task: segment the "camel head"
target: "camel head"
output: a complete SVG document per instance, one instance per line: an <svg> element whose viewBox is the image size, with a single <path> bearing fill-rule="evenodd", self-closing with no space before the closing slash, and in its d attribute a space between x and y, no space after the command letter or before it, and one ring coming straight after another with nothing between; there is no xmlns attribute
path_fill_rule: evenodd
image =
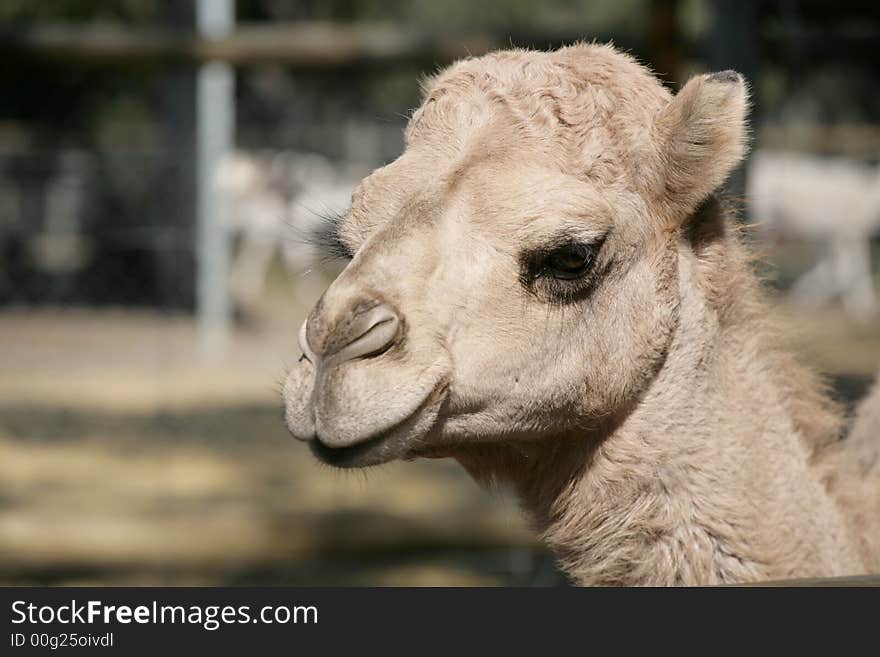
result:
<svg viewBox="0 0 880 657"><path fill-rule="evenodd" d="M609 46L579 45L553 52L507 51L459 62L425 83L424 101L408 123L404 154L364 179L353 195L351 208L337 224L335 238L352 260L309 314L298 335L302 356L289 373L283 390L288 428L322 460L338 467L368 466L400 458L451 456L470 445L517 441L551 441L574 431L599 427L634 404L661 367L678 323L681 249L691 249L689 222L744 155L747 100L742 77L732 72L694 77L674 97L642 66Z"/></svg>

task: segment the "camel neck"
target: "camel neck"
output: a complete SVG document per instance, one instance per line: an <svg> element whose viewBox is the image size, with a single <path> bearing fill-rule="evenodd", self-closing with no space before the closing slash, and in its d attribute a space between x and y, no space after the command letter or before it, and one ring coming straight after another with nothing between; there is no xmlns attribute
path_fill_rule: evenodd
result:
<svg viewBox="0 0 880 657"><path fill-rule="evenodd" d="M495 478L510 483L566 572L580 584L637 584L660 585L703 584L807 576L829 572L830 563L857 565L847 554L842 557L835 539L847 533L838 512L810 462L810 447L800 434L782 380L767 370L777 362L768 357L760 328L745 321L723 326L696 294L683 294L680 322L665 363L643 395L624 414L599 431L575 432L559 438L497 449L491 469Z"/></svg>

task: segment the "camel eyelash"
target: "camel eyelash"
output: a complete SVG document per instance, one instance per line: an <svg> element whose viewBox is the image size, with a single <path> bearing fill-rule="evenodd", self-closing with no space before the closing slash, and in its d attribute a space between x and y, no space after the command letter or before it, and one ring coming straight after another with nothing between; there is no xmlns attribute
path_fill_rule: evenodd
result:
<svg viewBox="0 0 880 657"><path fill-rule="evenodd" d="M324 261L343 260L350 260L355 256L350 248L342 239L340 235L341 224L347 213L330 213L321 215L319 223L311 233L308 240L321 256Z"/></svg>

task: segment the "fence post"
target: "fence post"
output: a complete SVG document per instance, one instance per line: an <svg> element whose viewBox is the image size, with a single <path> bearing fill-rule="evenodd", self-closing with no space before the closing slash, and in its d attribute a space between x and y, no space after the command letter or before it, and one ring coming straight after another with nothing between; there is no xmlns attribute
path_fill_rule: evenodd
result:
<svg viewBox="0 0 880 657"><path fill-rule="evenodd" d="M208 61L199 65L197 74L196 113L196 142L197 191L196 198L196 248L197 270L196 295L200 349L202 357L213 361L224 356L229 329L230 309L227 272L229 257L228 208L223 197L217 193L215 181L218 168L224 157L232 149L234 136L234 73L228 62ZM234 25L234 0L197 0L197 32L204 39L220 39L231 33Z"/></svg>

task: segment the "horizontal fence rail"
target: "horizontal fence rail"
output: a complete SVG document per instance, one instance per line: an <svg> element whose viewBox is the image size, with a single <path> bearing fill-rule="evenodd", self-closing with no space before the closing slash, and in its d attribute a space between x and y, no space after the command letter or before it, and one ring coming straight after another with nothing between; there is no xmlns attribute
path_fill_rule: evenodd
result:
<svg viewBox="0 0 880 657"><path fill-rule="evenodd" d="M528 45L541 48L586 38L604 40L611 38L590 31L588 25L579 30L553 31L543 30L531 33L451 32L433 31L411 26L382 22L347 24L313 21L292 23L240 24L227 36L212 40L201 38L193 33L165 28L129 28L108 24L62 24L7 27L0 30L0 53L7 55L32 55L69 60L162 60L195 61L219 60L235 64L275 62L306 68L329 68L357 64L408 62L448 62L458 58L516 45ZM621 44L617 38L618 46L632 48L638 44Z"/></svg>

